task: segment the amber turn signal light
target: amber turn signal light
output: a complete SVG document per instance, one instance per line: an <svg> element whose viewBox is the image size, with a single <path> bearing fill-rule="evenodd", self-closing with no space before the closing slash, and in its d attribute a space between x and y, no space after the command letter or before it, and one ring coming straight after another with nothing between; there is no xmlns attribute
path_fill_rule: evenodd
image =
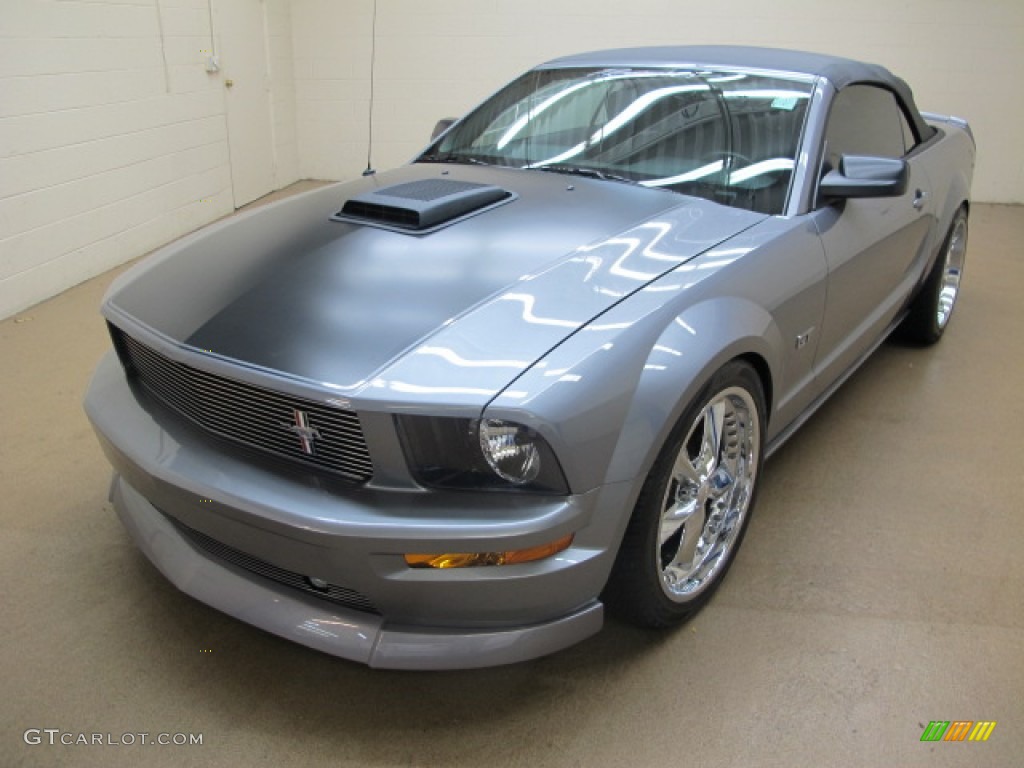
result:
<svg viewBox="0 0 1024 768"><path fill-rule="evenodd" d="M408 566L415 568L437 568L441 569L486 566L509 565L530 562L550 557L568 548L573 540L573 534L569 534L555 541L542 545L525 549L502 552L421 554L406 554L404 558Z"/></svg>

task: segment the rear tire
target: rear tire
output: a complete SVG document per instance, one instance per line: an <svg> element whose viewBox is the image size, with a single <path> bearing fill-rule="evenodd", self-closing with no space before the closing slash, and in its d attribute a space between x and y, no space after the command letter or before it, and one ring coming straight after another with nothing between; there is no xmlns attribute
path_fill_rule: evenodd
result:
<svg viewBox="0 0 1024 768"><path fill-rule="evenodd" d="M899 330L899 336L910 342L926 345L934 344L941 338L952 314L959 291L965 262L968 230L968 217L966 209L962 207L956 213L934 266L919 293L911 304L909 312Z"/></svg>
<svg viewBox="0 0 1024 768"><path fill-rule="evenodd" d="M727 573L742 540L755 499L756 484L762 467L765 405L762 383L752 366L735 360L718 371L688 407L668 437L643 486L626 531L603 599L613 612L632 623L649 627L667 627L681 622L696 614L709 600Z"/></svg>

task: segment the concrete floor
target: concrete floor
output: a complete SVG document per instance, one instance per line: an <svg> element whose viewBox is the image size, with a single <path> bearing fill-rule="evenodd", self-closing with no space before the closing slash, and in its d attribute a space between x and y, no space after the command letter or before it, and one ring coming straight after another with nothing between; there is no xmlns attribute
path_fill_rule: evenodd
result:
<svg viewBox="0 0 1024 768"><path fill-rule="evenodd" d="M932 350L885 345L767 466L758 509L734 568L710 607L680 631L658 635L610 622L598 636L555 656L507 668L444 674L374 672L278 639L218 613L174 590L133 547L106 500L109 471L79 405L93 367L109 343L96 308L112 274L104 275L0 324L0 492L0 583L4 584L0 648L0 765L550 766L1024 766L1024 463L1021 456L1024 313L1024 207L975 207L964 292L945 340ZM22 736L29 727L72 733L202 733L203 746L28 746ZM919 739L929 720L996 720L998 724L987 743L922 743Z"/></svg>

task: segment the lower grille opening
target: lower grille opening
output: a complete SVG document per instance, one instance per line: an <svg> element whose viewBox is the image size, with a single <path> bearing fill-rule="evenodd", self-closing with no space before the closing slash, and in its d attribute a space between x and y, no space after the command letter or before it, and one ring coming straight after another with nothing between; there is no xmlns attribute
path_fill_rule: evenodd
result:
<svg viewBox="0 0 1024 768"><path fill-rule="evenodd" d="M169 515L164 515L183 536L199 549L223 561L272 581L301 591L308 595L340 605L350 609L379 615L379 611L367 597L352 589L328 583L316 578L284 569L240 551L190 527Z"/></svg>

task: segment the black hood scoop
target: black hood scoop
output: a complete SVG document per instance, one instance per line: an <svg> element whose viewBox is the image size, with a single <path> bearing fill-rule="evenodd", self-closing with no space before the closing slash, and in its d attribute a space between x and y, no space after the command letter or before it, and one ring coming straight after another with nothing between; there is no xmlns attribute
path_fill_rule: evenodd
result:
<svg viewBox="0 0 1024 768"><path fill-rule="evenodd" d="M453 222L513 200L515 195L507 190L491 185L445 179L425 179L391 186L357 195L348 200L332 220L376 226L401 231L421 233L433 231Z"/></svg>

